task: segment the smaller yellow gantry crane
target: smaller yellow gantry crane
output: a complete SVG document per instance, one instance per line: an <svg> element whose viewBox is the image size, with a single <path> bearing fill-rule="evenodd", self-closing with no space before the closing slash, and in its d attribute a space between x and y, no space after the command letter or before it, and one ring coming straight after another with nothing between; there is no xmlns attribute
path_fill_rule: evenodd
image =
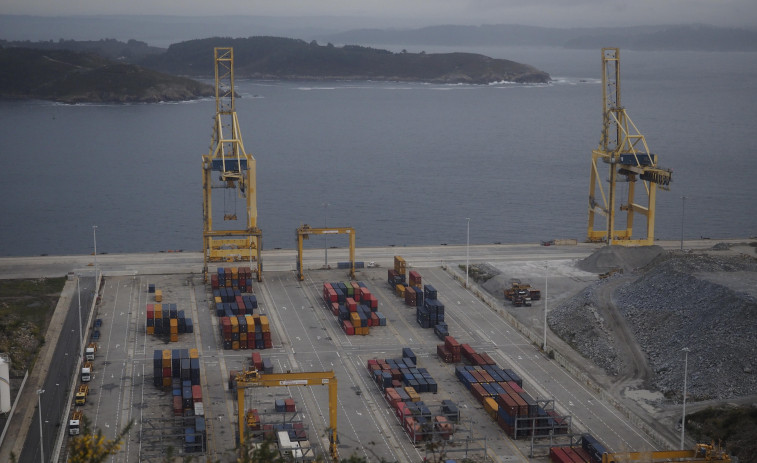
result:
<svg viewBox="0 0 757 463"><path fill-rule="evenodd" d="M338 462L337 415L337 389L338 383L334 371L319 372L281 373L263 374L254 368L238 374L236 378L238 413L238 425L240 444L244 442L246 420L245 415L245 389L252 387L275 387L298 386L328 386L329 400L329 452L333 462Z"/></svg>

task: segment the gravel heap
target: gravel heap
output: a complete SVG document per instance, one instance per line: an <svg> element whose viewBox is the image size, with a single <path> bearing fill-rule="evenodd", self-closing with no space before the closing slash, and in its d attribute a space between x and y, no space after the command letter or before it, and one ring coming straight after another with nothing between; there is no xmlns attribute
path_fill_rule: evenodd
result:
<svg viewBox="0 0 757 463"><path fill-rule="evenodd" d="M692 400L724 399L757 393L757 290L757 286L743 283L757 280L757 259L745 256L722 256L703 254L670 255L662 253L644 268L643 259L632 256L633 252L647 253L643 258L651 257L644 248L630 248L620 252L608 248L599 251L580 264L586 268L606 265L610 257L618 260L612 264L618 267L639 269L631 274L638 277L618 287L613 295L613 301L629 324L653 371L652 386L670 397L681 397L684 365L681 349L688 346L688 396ZM614 338L593 304L599 303L593 297L599 288L613 279L630 276L628 271L623 277L618 275L595 283L551 312L549 322L552 329L581 353L611 374L617 373L623 366L614 346ZM719 283L729 278L739 282L729 286ZM753 291L734 291L734 287L754 287ZM633 257L627 263L623 257Z"/></svg>
<svg viewBox="0 0 757 463"><path fill-rule="evenodd" d="M599 281L594 283L569 300L549 312L548 317L548 323L553 332L570 345L575 350L585 357L592 360L596 365L602 368L610 375L617 375L623 364L623 359L617 355L617 351L612 334L606 325L604 319L598 311L594 304L594 289L605 281Z"/></svg>
<svg viewBox="0 0 757 463"><path fill-rule="evenodd" d="M577 267L582 270L594 273L603 273L613 269L619 268L627 272L646 266L657 257L664 254L664 249L659 246L656 245L652 246L635 247L617 246L604 246L586 258L578 262Z"/></svg>

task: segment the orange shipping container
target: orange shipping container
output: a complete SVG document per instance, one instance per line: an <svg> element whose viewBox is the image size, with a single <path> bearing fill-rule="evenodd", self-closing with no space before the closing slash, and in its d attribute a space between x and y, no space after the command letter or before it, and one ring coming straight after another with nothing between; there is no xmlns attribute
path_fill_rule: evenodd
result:
<svg viewBox="0 0 757 463"><path fill-rule="evenodd" d="M164 349L162 352L162 367L165 368L169 368L172 366L171 357L171 350L169 349Z"/></svg>

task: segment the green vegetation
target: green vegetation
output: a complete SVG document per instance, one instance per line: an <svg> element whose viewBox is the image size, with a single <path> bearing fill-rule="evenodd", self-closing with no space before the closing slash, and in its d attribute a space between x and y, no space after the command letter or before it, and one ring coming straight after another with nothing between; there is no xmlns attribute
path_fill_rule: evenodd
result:
<svg viewBox="0 0 757 463"><path fill-rule="evenodd" d="M709 408L687 416L686 428L689 435L699 442L708 442L713 441L725 446L732 455L738 457L739 463L757 463L757 442L755 438L757 434L757 406L743 406L741 407Z"/></svg>
<svg viewBox="0 0 757 463"><path fill-rule="evenodd" d="M214 95L213 87L187 78L171 76L134 65L109 60L98 55L81 53L67 50L48 50L17 48L0 49L0 99L41 99L68 103L91 102L142 102L179 101Z"/></svg>
<svg viewBox="0 0 757 463"><path fill-rule="evenodd" d="M37 354L39 348L44 341L44 334L66 280L66 277L29 280L0 280L0 352L9 353L12 370L22 371L31 367Z"/></svg>
<svg viewBox="0 0 757 463"><path fill-rule="evenodd" d="M302 40L275 37L217 38L193 40L171 45L164 55L151 55L140 63L144 66L175 74L204 76L209 77L214 75L213 65L214 47L233 47L235 72L236 77L270 79L410 81L444 83L471 83L482 84L500 81L531 82L549 82L549 74L524 64L470 53L454 53L434 54L401 52L397 53L375 48L352 45L337 47L331 44L319 45L316 41L306 42Z"/></svg>

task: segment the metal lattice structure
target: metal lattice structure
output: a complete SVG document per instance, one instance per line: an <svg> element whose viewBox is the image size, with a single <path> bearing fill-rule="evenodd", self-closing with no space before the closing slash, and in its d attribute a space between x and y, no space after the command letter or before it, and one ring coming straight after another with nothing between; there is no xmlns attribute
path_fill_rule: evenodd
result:
<svg viewBox="0 0 757 463"><path fill-rule="evenodd" d="M645 139L631 120L621 102L620 85L619 48L602 48L602 90L603 118L601 139L598 148L592 151L590 185L588 211L588 241L625 245L650 245L654 243L654 233L656 192L658 188L668 191L672 176L672 171L658 166L657 155L650 152ZM632 239L635 214L640 214L646 218L646 237L639 239ZM609 166L609 185L606 193L600 180L600 161ZM635 202L636 186L640 180L647 200L646 205ZM627 184L627 197L617 208L618 197L618 185ZM596 229L595 222L598 214L606 218L605 229ZM625 212L625 228L621 228L616 221L618 212Z"/></svg>
<svg viewBox="0 0 757 463"><path fill-rule="evenodd" d="M256 166L254 157L245 151L235 106L234 71L233 49L216 47L214 52L216 113L214 119L211 147L208 154L202 156L203 172L203 247L204 261L203 274L207 278L208 262L224 262L249 261L252 268L257 267L257 279L262 282L262 232L257 226ZM213 189L222 189L225 196L230 194L235 209L229 211L224 206L223 221L240 221L242 226L214 228ZM236 198L241 198L244 202L244 211L239 219L236 209ZM256 266L251 265L253 260L257 262ZM215 184L213 176L218 175Z"/></svg>

